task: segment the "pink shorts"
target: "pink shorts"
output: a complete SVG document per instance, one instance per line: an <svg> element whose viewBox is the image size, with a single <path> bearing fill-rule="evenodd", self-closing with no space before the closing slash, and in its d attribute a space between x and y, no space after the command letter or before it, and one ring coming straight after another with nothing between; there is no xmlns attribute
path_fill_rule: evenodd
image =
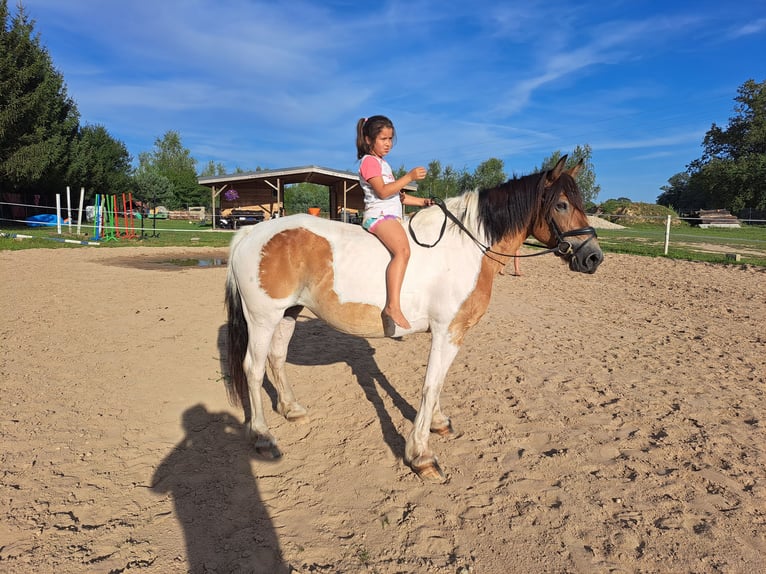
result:
<svg viewBox="0 0 766 574"><path fill-rule="evenodd" d="M394 219L399 220L400 218L394 215L387 214L379 217L370 217L363 221L362 226L366 231L372 232L374 228L379 222L390 219Z"/></svg>

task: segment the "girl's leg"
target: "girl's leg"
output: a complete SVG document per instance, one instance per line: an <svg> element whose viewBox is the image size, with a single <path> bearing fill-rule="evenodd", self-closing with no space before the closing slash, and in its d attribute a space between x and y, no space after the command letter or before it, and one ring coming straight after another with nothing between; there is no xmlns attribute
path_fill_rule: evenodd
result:
<svg viewBox="0 0 766 574"><path fill-rule="evenodd" d="M405 329L410 329L411 325L401 311L400 297L401 289L410 254L410 248L404 228L398 219L387 219L378 222L372 229L372 233L377 236L391 253L392 258L387 268L386 273L387 300L383 313L387 315L399 326Z"/></svg>
<svg viewBox="0 0 766 574"><path fill-rule="evenodd" d="M514 257L514 275L517 276L521 276L520 266L519 261L520 250L516 250L516 257Z"/></svg>

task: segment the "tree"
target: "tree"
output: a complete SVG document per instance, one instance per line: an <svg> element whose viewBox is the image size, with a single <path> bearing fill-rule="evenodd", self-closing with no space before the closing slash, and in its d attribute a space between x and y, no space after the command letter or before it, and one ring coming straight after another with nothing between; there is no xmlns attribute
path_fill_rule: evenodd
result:
<svg viewBox="0 0 766 574"><path fill-rule="evenodd" d="M287 187L285 191L284 207L287 213L306 213L309 207L319 207L326 212L329 210L329 197L328 188L322 185L310 183L298 183Z"/></svg>
<svg viewBox="0 0 766 574"><path fill-rule="evenodd" d="M704 204L704 196L699 187L692 184L692 178L688 172L680 172L669 178L668 184L659 188L664 192L657 197L656 203L673 209L680 214L688 214Z"/></svg>
<svg viewBox="0 0 766 574"><path fill-rule="evenodd" d="M110 194L119 194L128 192L131 188L131 157L124 144L112 138L103 126L85 126L80 131L72 147L72 157L67 176L66 182L75 188L85 187L88 198L95 193Z"/></svg>
<svg viewBox="0 0 766 574"><path fill-rule="evenodd" d="M597 197L600 192L600 185L596 184L596 180L595 173L591 157L593 151L588 143L583 146L577 145L573 151L568 157L565 165L567 169L573 168L581 159L583 162L583 167L576 176L576 182L581 193L586 206L595 204ZM558 150L544 160L541 168L535 168L535 171L540 171L552 169L562 157L562 151Z"/></svg>
<svg viewBox="0 0 766 574"><path fill-rule="evenodd" d="M138 200L145 204L151 205L153 208L159 205L166 207L174 205L175 197L175 192L172 184L165 176L153 171L143 171L137 173L134 177L135 192L134 199Z"/></svg>
<svg viewBox="0 0 766 574"><path fill-rule="evenodd" d="M441 162L437 160L433 160L427 166L425 178L417 182L418 191L418 195L424 197L445 197L441 180L442 172ZM398 178L406 174L406 169L402 166L394 175Z"/></svg>
<svg viewBox="0 0 766 574"><path fill-rule="evenodd" d="M703 139L703 156L690 163L687 169L690 175L690 187L699 191L701 204L697 207L724 208L736 213L748 207L760 210L766 209L766 112L766 82L757 83L752 78L739 87L735 108L736 115L729 119L728 127L723 129L714 123Z"/></svg>
<svg viewBox="0 0 766 574"><path fill-rule="evenodd" d="M165 206L171 209L192 206L205 206L210 207L209 189L199 185L195 167L197 162L191 155L190 151L182 145L180 134L170 129L162 138L155 139L155 146L153 152L143 152L139 154L138 174L152 173L162 176L169 181L173 192L172 197L168 197Z"/></svg>
<svg viewBox="0 0 766 574"><path fill-rule="evenodd" d="M70 147L77 134L79 117L75 104L67 95L62 75L55 70L47 50L40 45L39 36L34 34L34 22L28 18L20 4L16 16L9 21L7 0L0 0L0 188L49 196L61 189L69 161Z"/></svg>
<svg viewBox="0 0 766 574"><path fill-rule="evenodd" d="M222 176L226 175L226 169L224 165L220 162L216 163L212 160L209 160L208 164L205 167L200 174L200 177L205 177ZM241 168L237 168L238 170Z"/></svg>
<svg viewBox="0 0 766 574"><path fill-rule="evenodd" d="M439 160L433 160L428 165L426 178L417 182L418 190L417 195L421 197L437 197L442 199L458 195L466 190L474 187L474 176L469 173L464 169L458 170L449 165L443 168ZM405 169L400 167L401 175L406 173Z"/></svg>
<svg viewBox="0 0 766 574"><path fill-rule="evenodd" d="M508 179L504 171L504 164L502 160L495 158L491 158L478 165L473 174L473 187L480 189L488 189L499 185Z"/></svg>

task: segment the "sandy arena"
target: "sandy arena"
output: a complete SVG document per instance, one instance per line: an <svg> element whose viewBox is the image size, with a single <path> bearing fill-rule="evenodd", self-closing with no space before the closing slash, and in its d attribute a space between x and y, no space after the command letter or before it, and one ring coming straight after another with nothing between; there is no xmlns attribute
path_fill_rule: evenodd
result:
<svg viewBox="0 0 766 574"><path fill-rule="evenodd" d="M275 463L256 459L242 437L242 413L228 405L223 383L224 267L190 268L167 263L170 259L225 259L226 250L81 247L0 252L0 394L1 476L0 571L7 574L303 572L307 573L746 573L766 570L766 270L610 254L595 276L571 273L552 256L521 260L523 277L498 276L489 312L470 333L448 376L441 402L461 437L431 440L449 480L445 485L424 484L402 461L404 441L414 418L428 354L428 334L397 340L362 340L332 331L305 312L293 339L288 367L299 401L310 410L309 423L287 423L270 407L266 416L286 456Z"/></svg>

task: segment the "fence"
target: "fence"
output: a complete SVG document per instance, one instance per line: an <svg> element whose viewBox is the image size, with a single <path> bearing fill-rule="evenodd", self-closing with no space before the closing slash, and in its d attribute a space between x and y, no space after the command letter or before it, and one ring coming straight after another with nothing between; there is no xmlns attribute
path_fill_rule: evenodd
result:
<svg viewBox="0 0 766 574"><path fill-rule="evenodd" d="M602 215L590 218L593 226L597 228L601 245L605 250L638 254L676 257L680 251L699 254L701 259L728 261L766 265L766 219L739 219L741 227L710 227L705 229L691 225L698 220L694 218L638 215ZM87 218L77 226L75 222L81 219L78 210L73 210L68 197L64 206L60 205L57 212L64 216L45 232L50 237L69 235L63 239L81 240L79 229L92 236L98 236L95 225L87 225ZM0 231L27 229L26 213L49 214L56 215L57 208L0 201ZM106 228L119 235L128 229L123 229L128 215L120 202L114 210L117 222ZM188 229L168 229L163 226L163 232L184 233L192 234L199 233L198 225ZM146 220L147 232L155 233L156 220Z"/></svg>
<svg viewBox="0 0 766 574"><path fill-rule="evenodd" d="M698 254L700 259L735 261L766 265L766 219L743 219L723 225L702 227L695 225L700 219L689 217L632 215L601 215L605 219L591 217L592 224L598 229L600 243L607 249L630 253L676 256L680 252L687 254Z"/></svg>

